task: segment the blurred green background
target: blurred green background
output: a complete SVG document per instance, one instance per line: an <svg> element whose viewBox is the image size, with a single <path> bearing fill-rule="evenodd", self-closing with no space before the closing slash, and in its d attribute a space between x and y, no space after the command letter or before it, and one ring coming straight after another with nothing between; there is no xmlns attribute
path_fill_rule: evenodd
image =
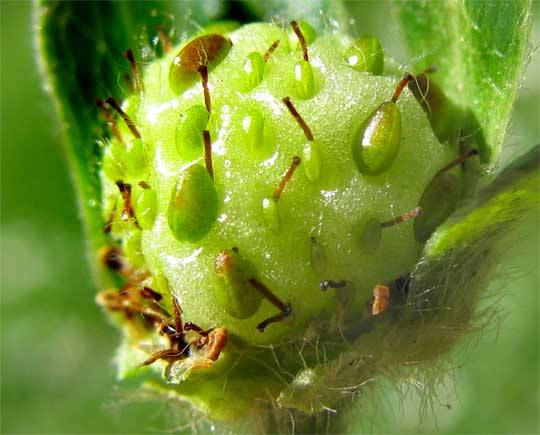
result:
<svg viewBox="0 0 540 435"><path fill-rule="evenodd" d="M119 335L94 303L95 289L88 271L80 223L66 162L62 153L62 131L39 76L32 39L31 4L27 2L1 1L1 106L0 119L1 141L1 373L0 433L147 433L173 429L178 423L173 412L165 405L141 396L128 387L115 384L112 360ZM402 410L395 393L387 392L383 401L386 405L377 420L378 429L385 432L490 433L539 433L539 215L533 212L521 228L508 236L502 247L492 303L497 301L502 311L501 321L478 340L456 353L455 366L462 366L440 391L438 400L434 401L433 414L419 423L418 400L409 396ZM539 43L538 26L533 26L532 57L508 136L506 157L519 154L539 140ZM374 3L353 4L351 9L363 33L375 33L386 47L399 45L399 34L386 23L383 10L378 16L366 16L368 9L372 14ZM351 416L352 431L363 411L360 406ZM533 7L538 24L538 2Z"/></svg>

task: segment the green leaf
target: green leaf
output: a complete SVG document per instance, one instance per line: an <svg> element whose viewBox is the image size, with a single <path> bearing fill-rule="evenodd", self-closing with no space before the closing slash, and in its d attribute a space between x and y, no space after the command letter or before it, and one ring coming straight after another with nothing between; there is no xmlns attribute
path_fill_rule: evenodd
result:
<svg viewBox="0 0 540 435"><path fill-rule="evenodd" d="M421 57L418 67L419 71L430 65L436 66L438 70L432 77L462 116L455 115L449 122L461 122L462 133L475 135L476 146L480 148L482 161L493 165L497 162L519 85L528 51L527 43L530 31L530 10L531 4L530 0L499 1L495 2L471 0L460 0L437 2L422 0L395 3L404 36L412 55Z"/></svg>
<svg viewBox="0 0 540 435"><path fill-rule="evenodd" d="M423 255L411 275L407 310L404 317L407 321L433 324L440 334L432 330L432 342L423 348L436 355L447 350L455 344L455 340L472 328L481 327L486 318L481 315L491 311L477 311L478 305L492 279L500 255L504 255L506 248L500 244L509 230L516 228L525 215L539 209L540 201L539 182L540 146L536 146L517 160L499 175L493 183L483 189L475 201L457 212L433 234L424 249Z"/></svg>
<svg viewBox="0 0 540 435"><path fill-rule="evenodd" d="M129 65L122 55L128 47L144 55L139 60L147 61L152 59L148 54L161 50L160 44L155 44L158 28L169 34L173 42L186 30L193 30L194 20L200 25L207 24L221 13L221 0L214 0L177 2L165 0L157 2L70 2L40 1L35 4L34 20L38 29L37 42L43 73L43 79L53 95L66 136L66 154L69 161L89 246L93 274L100 287L113 279L97 260L97 252L100 247L112 243L103 230L105 224L101 209L101 190L98 170L101 150L98 140L108 135L95 101L110 95L121 100L126 95L128 85L122 79L129 71Z"/></svg>

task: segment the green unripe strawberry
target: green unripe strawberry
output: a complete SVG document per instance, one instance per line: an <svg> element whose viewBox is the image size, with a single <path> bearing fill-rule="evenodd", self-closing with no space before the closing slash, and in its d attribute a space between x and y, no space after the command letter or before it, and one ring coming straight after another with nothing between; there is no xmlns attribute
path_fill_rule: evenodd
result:
<svg viewBox="0 0 540 435"><path fill-rule="evenodd" d="M305 340L315 334L334 342L341 332L354 337L354 325L364 317L364 306L372 301L374 287L407 275L417 260L420 246L410 221L399 224L399 216L417 208L427 186L441 167L455 156L453 151L438 142L420 105L406 88L392 103L391 119L377 125L377 109L392 96L400 78L373 75L356 69L344 60L353 42L347 35L336 33L318 35L310 31L306 46L310 60L290 32L270 24L250 24L218 38L191 40L143 70L144 98L132 97L126 102L141 136L135 156L149 166L136 172L127 150L121 154L116 138L105 148L103 177L105 210L126 208L113 178L122 175L134 186L134 214L124 219L129 225L111 233L124 242L138 262L135 266L149 274L141 281L163 295L162 309L205 328L226 328L229 338L220 342L217 356L209 351L210 338L198 347L185 339L191 350L176 361L143 351L143 342L179 350L179 324L166 323L175 331L167 337L156 332L157 321L149 321L150 314L145 312L145 339L128 339L121 357L124 376L150 369L160 379L166 365L165 380L175 384L174 390L192 401L199 408L223 418L241 415L250 405L253 394L290 397L282 403L306 410L310 406L294 402L277 379L262 366L249 358L263 347ZM281 364L295 374L303 367L297 351L281 355ZM361 137L367 128L378 141L375 147L359 151ZM377 163L374 170L365 170L367 155ZM337 312L343 313L343 325L335 321ZM339 358L339 351L330 351L328 358ZM273 356L266 354L256 358L264 362ZM323 371L312 371L310 376L323 376ZM194 49L205 55L194 59ZM137 367L145 359L146 370ZM221 387L227 377L227 390ZM225 410L218 405L225 400Z"/></svg>

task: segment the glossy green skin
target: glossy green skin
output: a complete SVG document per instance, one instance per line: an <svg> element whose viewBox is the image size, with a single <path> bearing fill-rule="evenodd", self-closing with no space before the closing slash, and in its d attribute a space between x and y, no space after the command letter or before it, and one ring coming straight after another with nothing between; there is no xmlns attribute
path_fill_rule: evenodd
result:
<svg viewBox="0 0 540 435"><path fill-rule="evenodd" d="M355 41L349 49L345 52L344 59L349 65L357 71L370 73L376 75L381 75L384 69L384 59L383 50L378 39L373 36L366 35L361 37Z"/></svg>
<svg viewBox="0 0 540 435"><path fill-rule="evenodd" d="M256 313L260 306L262 301L262 295L248 280L256 277L257 273L253 265L237 252L233 250L221 251L216 258L214 273L214 288L216 301L227 313L236 318L243 319L250 317Z"/></svg>
<svg viewBox="0 0 540 435"><path fill-rule="evenodd" d="M402 129L401 115L397 104L390 101L383 103L368 116L359 129L352 144L352 154L355 162L360 172L365 175L377 175L381 174L390 168L396 157L399 151L401 141Z"/></svg>
<svg viewBox="0 0 540 435"><path fill-rule="evenodd" d="M443 172L436 175L426 188L419 201L419 205L423 211L421 215L415 219L413 226L416 240L422 243L426 242L437 227L441 225L456 208L459 201L462 195L462 183L458 177L449 173Z"/></svg>
<svg viewBox="0 0 540 435"><path fill-rule="evenodd" d="M218 209L218 196L213 181L207 171L203 166L196 164L189 167L182 172L175 187L172 192L167 214L168 214L168 224L176 240L181 241L195 242L205 236L211 228L216 220Z"/></svg>

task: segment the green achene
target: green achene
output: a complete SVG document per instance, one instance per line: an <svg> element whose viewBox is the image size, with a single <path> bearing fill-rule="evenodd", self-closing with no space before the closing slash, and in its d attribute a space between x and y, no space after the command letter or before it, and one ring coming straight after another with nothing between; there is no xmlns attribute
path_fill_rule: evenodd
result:
<svg viewBox="0 0 540 435"><path fill-rule="evenodd" d="M182 48L175 57L169 69L169 81L172 91L177 94L182 92L194 83L199 77L200 67L206 67L210 71L216 67L227 55L232 45L231 41L227 38L218 34L210 34L197 37Z"/></svg>
<svg viewBox="0 0 540 435"><path fill-rule="evenodd" d="M366 72L377 75L381 75L383 73L384 65L384 56L382 48L379 41L376 37L369 35L365 35L356 40L345 53L344 58L348 65L360 72Z"/></svg>
<svg viewBox="0 0 540 435"><path fill-rule="evenodd" d="M216 220L218 208L218 197L213 181L205 168L197 164L194 164L186 169L181 173L177 183L172 192L167 214L168 216L168 225L174 236L179 241L187 241L194 242L206 235Z"/></svg>
<svg viewBox="0 0 540 435"><path fill-rule="evenodd" d="M257 276L257 272L253 265L240 255L236 248L231 250L225 250L220 252L216 258L214 270L214 286L216 301L228 314L237 318L242 319L249 317L256 313L260 306L262 301L262 294L257 291L249 281Z"/></svg>

